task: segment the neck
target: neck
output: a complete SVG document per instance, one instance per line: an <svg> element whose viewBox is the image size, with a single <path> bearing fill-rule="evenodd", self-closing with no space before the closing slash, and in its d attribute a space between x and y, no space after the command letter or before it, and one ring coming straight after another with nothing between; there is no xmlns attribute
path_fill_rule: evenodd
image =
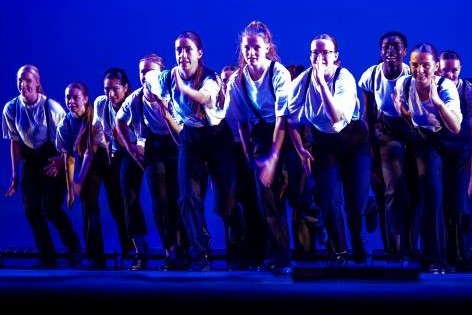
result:
<svg viewBox="0 0 472 315"><path fill-rule="evenodd" d="M197 71L197 68L193 69L189 69L187 70L179 69L179 74L182 79L187 80L188 80L194 76Z"/></svg>
<svg viewBox="0 0 472 315"><path fill-rule="evenodd" d="M23 102L27 105L35 105L39 98L39 94L35 94L33 97L33 95L27 98L23 95L20 95L21 98Z"/></svg>
<svg viewBox="0 0 472 315"><path fill-rule="evenodd" d="M390 64L384 63L383 66L383 70L384 74L387 79L394 79L398 77L401 73L402 71L402 64Z"/></svg>
<svg viewBox="0 0 472 315"><path fill-rule="evenodd" d="M83 116L85 114L86 110L85 106L84 108L80 109L76 112L73 112L72 114L75 118L79 118Z"/></svg>
<svg viewBox="0 0 472 315"><path fill-rule="evenodd" d="M248 70L251 77L254 81L258 80L263 74L267 68L266 62L262 64L258 65L252 65L254 66L248 65Z"/></svg>

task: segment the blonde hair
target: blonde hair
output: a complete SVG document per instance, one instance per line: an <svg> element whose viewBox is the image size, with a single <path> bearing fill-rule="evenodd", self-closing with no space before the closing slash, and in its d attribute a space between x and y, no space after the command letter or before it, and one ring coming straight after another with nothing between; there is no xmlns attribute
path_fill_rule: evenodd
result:
<svg viewBox="0 0 472 315"><path fill-rule="evenodd" d="M19 78L20 74L20 73L25 72L32 74L36 79L38 82L38 88L37 92L43 94L45 94L41 84L41 82L39 70L37 67L31 64L25 64L18 69L17 74L17 78Z"/></svg>

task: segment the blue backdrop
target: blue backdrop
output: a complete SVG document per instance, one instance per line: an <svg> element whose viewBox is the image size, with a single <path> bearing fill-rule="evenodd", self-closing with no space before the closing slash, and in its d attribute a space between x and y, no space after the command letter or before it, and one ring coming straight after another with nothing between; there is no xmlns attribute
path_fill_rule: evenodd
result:
<svg viewBox="0 0 472 315"><path fill-rule="evenodd" d="M16 87L16 71L22 64L31 63L39 67L43 85L48 95L64 104L64 88L70 81L81 80L88 84L91 96L95 97L103 93L102 76L105 69L111 66L124 67L132 81L133 89L139 86L138 61L143 55L154 52L163 57L167 68L175 64L173 44L176 35L185 30L194 30L201 35L204 47L204 62L218 72L224 65L236 63L239 32L252 20L258 19L267 24L271 30L283 63L309 65L309 47L312 36L322 33L331 33L338 41L342 65L350 69L357 79L365 69L379 60L379 38L385 31L394 30L402 32L407 36L410 48L418 42L432 42L439 50L454 49L463 56L463 76L472 77L472 53L469 26L470 16L465 0L433 1L420 2L408 0L385 1L359 0L316 1L230 0L221 1L195 0L166 1L144 0L125 1L121 0L43 1L24 0L20 2L7 0L0 3L0 39L2 55L0 59L0 106L18 94ZM20 194L7 199L4 194L10 182L9 141L0 140L0 247L33 247L34 243L30 229L24 217ZM102 203L102 215L107 250L118 248L115 227L103 198ZM224 248L221 221L207 210L208 221L214 248ZM150 231L149 240L152 247L160 247L160 241L151 219L149 196L145 185L141 199L147 212ZM76 204L71 213L78 231L82 234L81 208ZM369 248L382 248L375 234L366 236Z"/></svg>

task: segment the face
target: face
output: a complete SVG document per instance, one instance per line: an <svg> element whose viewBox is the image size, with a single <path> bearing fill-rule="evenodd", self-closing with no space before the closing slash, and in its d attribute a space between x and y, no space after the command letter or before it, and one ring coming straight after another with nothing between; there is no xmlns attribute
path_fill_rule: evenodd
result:
<svg viewBox="0 0 472 315"><path fill-rule="evenodd" d="M438 65L435 61L432 53L413 51L410 56L410 68L412 75L418 83L426 85L430 85L431 81L434 77L435 72L437 71Z"/></svg>
<svg viewBox="0 0 472 315"><path fill-rule="evenodd" d="M197 47L193 41L187 38L180 38L175 41L175 52L176 60L178 65L186 76L188 77L194 74L198 67L199 61L203 55L203 51Z"/></svg>
<svg viewBox="0 0 472 315"><path fill-rule="evenodd" d="M338 52L336 52L334 44L331 40L327 39L317 39L312 41L310 48L310 61L312 66L314 66L319 58L321 62L328 67L333 66L338 57Z"/></svg>
<svg viewBox="0 0 472 315"><path fill-rule="evenodd" d="M67 107L74 117L79 117L83 115L85 111L85 105L88 101L88 97L84 95L82 90L78 88L72 87L67 87L65 91L65 100Z"/></svg>
<svg viewBox="0 0 472 315"><path fill-rule="evenodd" d="M160 73L161 71L162 70L160 65L151 61L152 60L144 60L139 63L139 69L140 81L143 87L144 86L145 86L146 81L145 77L146 73L147 73L152 70L156 71L156 73Z"/></svg>
<svg viewBox="0 0 472 315"><path fill-rule="evenodd" d="M104 91L107 97L112 103L116 105L121 104L124 100L126 96L126 94L128 90L128 85L122 85L122 84L119 79L112 79L106 78L104 81Z"/></svg>
<svg viewBox="0 0 472 315"><path fill-rule="evenodd" d="M23 97L27 103L33 103L37 101L39 88L40 84L38 78L32 73L23 69L17 73L17 87L20 93Z"/></svg>
<svg viewBox="0 0 472 315"><path fill-rule="evenodd" d="M255 67L262 66L263 62L267 60L267 55L270 49L270 45L266 43L262 37L258 35L248 35L242 37L241 44L241 51L246 62L250 66Z"/></svg>
<svg viewBox="0 0 472 315"><path fill-rule="evenodd" d="M457 85L459 82L459 77L461 70L461 64L460 60L456 59L450 59L446 60L440 60L439 65L439 70L438 68L439 75L444 76L448 78L453 81Z"/></svg>
<svg viewBox="0 0 472 315"><path fill-rule="evenodd" d="M380 53L381 51L381 57L383 62L393 64L401 64L406 53L406 49L401 40L398 36L392 36L386 38L382 40L381 48Z"/></svg>

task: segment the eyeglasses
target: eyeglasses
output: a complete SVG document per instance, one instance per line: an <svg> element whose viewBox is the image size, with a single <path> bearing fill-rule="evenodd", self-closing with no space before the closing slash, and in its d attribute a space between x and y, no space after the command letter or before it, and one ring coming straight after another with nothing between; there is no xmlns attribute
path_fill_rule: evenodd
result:
<svg viewBox="0 0 472 315"><path fill-rule="evenodd" d="M326 50L319 51L317 50L312 50L310 53L316 57L321 54L324 57L326 57L331 54L335 52L334 51Z"/></svg>

